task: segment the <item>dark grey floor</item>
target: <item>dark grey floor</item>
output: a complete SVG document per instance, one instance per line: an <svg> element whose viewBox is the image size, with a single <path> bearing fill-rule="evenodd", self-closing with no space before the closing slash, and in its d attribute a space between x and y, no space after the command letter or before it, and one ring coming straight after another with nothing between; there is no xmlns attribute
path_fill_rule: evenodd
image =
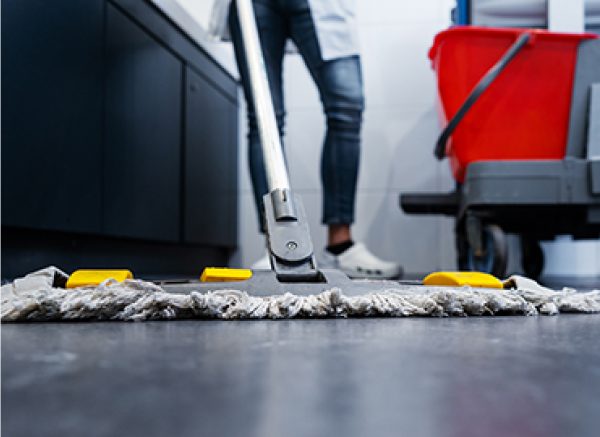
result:
<svg viewBox="0 0 600 437"><path fill-rule="evenodd" d="M370 319L226 322L206 321L2 325L2 430L4 436L322 436L345 435L376 436L600 436L600 315L563 315L556 317L511 317L452 319Z"/></svg>

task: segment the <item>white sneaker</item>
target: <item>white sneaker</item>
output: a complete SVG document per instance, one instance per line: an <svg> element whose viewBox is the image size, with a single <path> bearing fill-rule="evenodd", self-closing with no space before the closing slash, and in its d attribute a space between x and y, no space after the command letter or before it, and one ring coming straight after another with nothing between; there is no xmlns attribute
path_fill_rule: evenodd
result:
<svg viewBox="0 0 600 437"><path fill-rule="evenodd" d="M320 268L334 268L342 271L352 278L379 279L393 279L400 278L403 273L403 269L399 264L382 260L377 257L373 254L361 243L356 243L341 254L336 256L325 249L322 253L318 260Z"/></svg>
<svg viewBox="0 0 600 437"><path fill-rule="evenodd" d="M254 270L271 270L271 267L269 255L268 251L266 251L264 255L259 259L252 264L251 269Z"/></svg>

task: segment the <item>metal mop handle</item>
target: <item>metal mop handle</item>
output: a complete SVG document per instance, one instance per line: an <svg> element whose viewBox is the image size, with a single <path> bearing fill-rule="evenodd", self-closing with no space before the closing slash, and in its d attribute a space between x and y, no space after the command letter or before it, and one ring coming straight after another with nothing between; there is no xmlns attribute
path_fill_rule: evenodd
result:
<svg viewBox="0 0 600 437"><path fill-rule="evenodd" d="M267 178L269 191L278 190L289 190L290 186L274 110L261 48L255 19L253 6L251 0L236 0L237 9L248 68L258 126Z"/></svg>
<svg viewBox="0 0 600 437"><path fill-rule="evenodd" d="M248 68L254 108L256 115L269 190L269 194L263 196L267 243L272 267L279 281L317 281L322 277L317 270L308 223L300 198L292 194L278 129L255 18L252 0L235 0L241 31L245 56Z"/></svg>

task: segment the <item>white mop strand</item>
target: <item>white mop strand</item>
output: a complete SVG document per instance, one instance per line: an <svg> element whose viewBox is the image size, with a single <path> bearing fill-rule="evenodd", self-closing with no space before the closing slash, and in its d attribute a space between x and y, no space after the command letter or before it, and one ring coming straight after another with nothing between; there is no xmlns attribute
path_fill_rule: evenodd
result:
<svg viewBox="0 0 600 437"><path fill-rule="evenodd" d="M300 296L289 293L264 297L251 296L240 290L217 291L204 293L175 294L166 292L155 284L138 280L128 280L121 283L109 280L99 286L73 289L54 288L44 270L2 287L1 296L1 322L76 320L131 320L202 319L264 319L383 316L398 317L423 316L516 315L553 315L563 312L600 313L600 290L580 292L570 289L555 291L538 286L525 289L504 290L415 286L414 288L380 291L357 296L346 296L340 289L334 288L316 295Z"/></svg>

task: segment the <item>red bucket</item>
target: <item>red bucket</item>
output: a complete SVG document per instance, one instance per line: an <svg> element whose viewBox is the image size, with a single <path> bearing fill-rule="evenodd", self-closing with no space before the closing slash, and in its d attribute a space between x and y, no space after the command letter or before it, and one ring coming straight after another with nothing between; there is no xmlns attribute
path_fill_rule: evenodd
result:
<svg viewBox="0 0 600 437"><path fill-rule="evenodd" d="M462 182L469 162L492 160L562 159L565 155L568 130L570 107L578 45L582 40L598 37L593 34L568 34L528 29L509 29L470 27L454 27L438 34L429 53L433 68L436 72L442 119L446 123L453 117L478 82L515 42L518 37L525 32L531 35L530 40L475 103L458 124L446 146L446 151L455 179Z"/></svg>

